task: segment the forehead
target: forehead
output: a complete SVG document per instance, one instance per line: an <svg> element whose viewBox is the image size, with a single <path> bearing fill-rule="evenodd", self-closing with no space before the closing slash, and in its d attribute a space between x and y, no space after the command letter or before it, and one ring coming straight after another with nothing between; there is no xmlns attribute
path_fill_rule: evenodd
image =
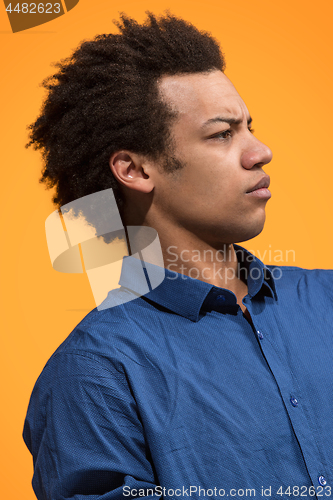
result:
<svg viewBox="0 0 333 500"><path fill-rule="evenodd" d="M249 113L245 104L230 80L219 70L214 71L207 73L201 73L166 76L162 77L159 83L159 89L163 97L173 109L177 111L178 115L181 120L192 120L199 125L202 123L219 115L237 119L249 119Z"/></svg>

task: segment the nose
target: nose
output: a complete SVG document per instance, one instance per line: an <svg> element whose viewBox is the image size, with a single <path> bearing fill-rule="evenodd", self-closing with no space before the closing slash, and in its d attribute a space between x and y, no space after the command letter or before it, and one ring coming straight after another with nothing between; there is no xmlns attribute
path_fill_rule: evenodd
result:
<svg viewBox="0 0 333 500"><path fill-rule="evenodd" d="M257 167L262 167L267 164L272 160L272 152L269 147L256 138L252 134L252 140L248 144L246 150L242 153L241 161L243 168L247 169L251 169L256 166Z"/></svg>

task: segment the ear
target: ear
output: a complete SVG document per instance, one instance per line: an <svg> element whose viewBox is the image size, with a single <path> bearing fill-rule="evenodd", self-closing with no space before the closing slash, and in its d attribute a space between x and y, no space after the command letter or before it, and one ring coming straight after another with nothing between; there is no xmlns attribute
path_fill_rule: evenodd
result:
<svg viewBox="0 0 333 500"><path fill-rule="evenodd" d="M150 170L150 163L141 155L125 151L120 151L113 154L110 159L109 165L114 176L119 183L127 188L145 193L151 192L154 188L154 184L150 176L146 172Z"/></svg>

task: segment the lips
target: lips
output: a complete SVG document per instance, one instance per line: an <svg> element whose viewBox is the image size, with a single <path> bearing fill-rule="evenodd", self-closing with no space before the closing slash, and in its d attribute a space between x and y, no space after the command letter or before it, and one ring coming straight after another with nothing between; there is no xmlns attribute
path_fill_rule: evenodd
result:
<svg viewBox="0 0 333 500"><path fill-rule="evenodd" d="M247 193L251 193L260 189L265 188L267 189L269 187L270 183L270 178L268 175L264 175L254 186L247 191L245 192Z"/></svg>

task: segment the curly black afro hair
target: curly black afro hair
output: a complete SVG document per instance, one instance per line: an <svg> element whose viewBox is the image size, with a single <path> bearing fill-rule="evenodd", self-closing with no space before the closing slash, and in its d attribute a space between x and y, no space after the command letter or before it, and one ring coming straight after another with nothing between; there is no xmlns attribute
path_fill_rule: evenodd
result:
<svg viewBox="0 0 333 500"><path fill-rule="evenodd" d="M112 187L120 211L123 204L122 194L109 166L109 160L112 154L119 150L128 150L155 159L167 156L170 140L169 128L174 115L158 94L158 79L165 75L205 72L216 69L224 71L224 59L217 42L207 32L201 32L189 23L169 14L157 18L148 12L147 20L141 25L124 14L120 15L121 21L115 23L121 32L117 34L105 34L97 36L91 41L84 41L70 57L56 64L58 71L41 84L48 90L39 118L30 126L30 141L27 145L42 150L44 163L41 181L48 187L57 187L53 202L59 207L79 198ZM169 162L169 168L177 168L177 164Z"/></svg>

